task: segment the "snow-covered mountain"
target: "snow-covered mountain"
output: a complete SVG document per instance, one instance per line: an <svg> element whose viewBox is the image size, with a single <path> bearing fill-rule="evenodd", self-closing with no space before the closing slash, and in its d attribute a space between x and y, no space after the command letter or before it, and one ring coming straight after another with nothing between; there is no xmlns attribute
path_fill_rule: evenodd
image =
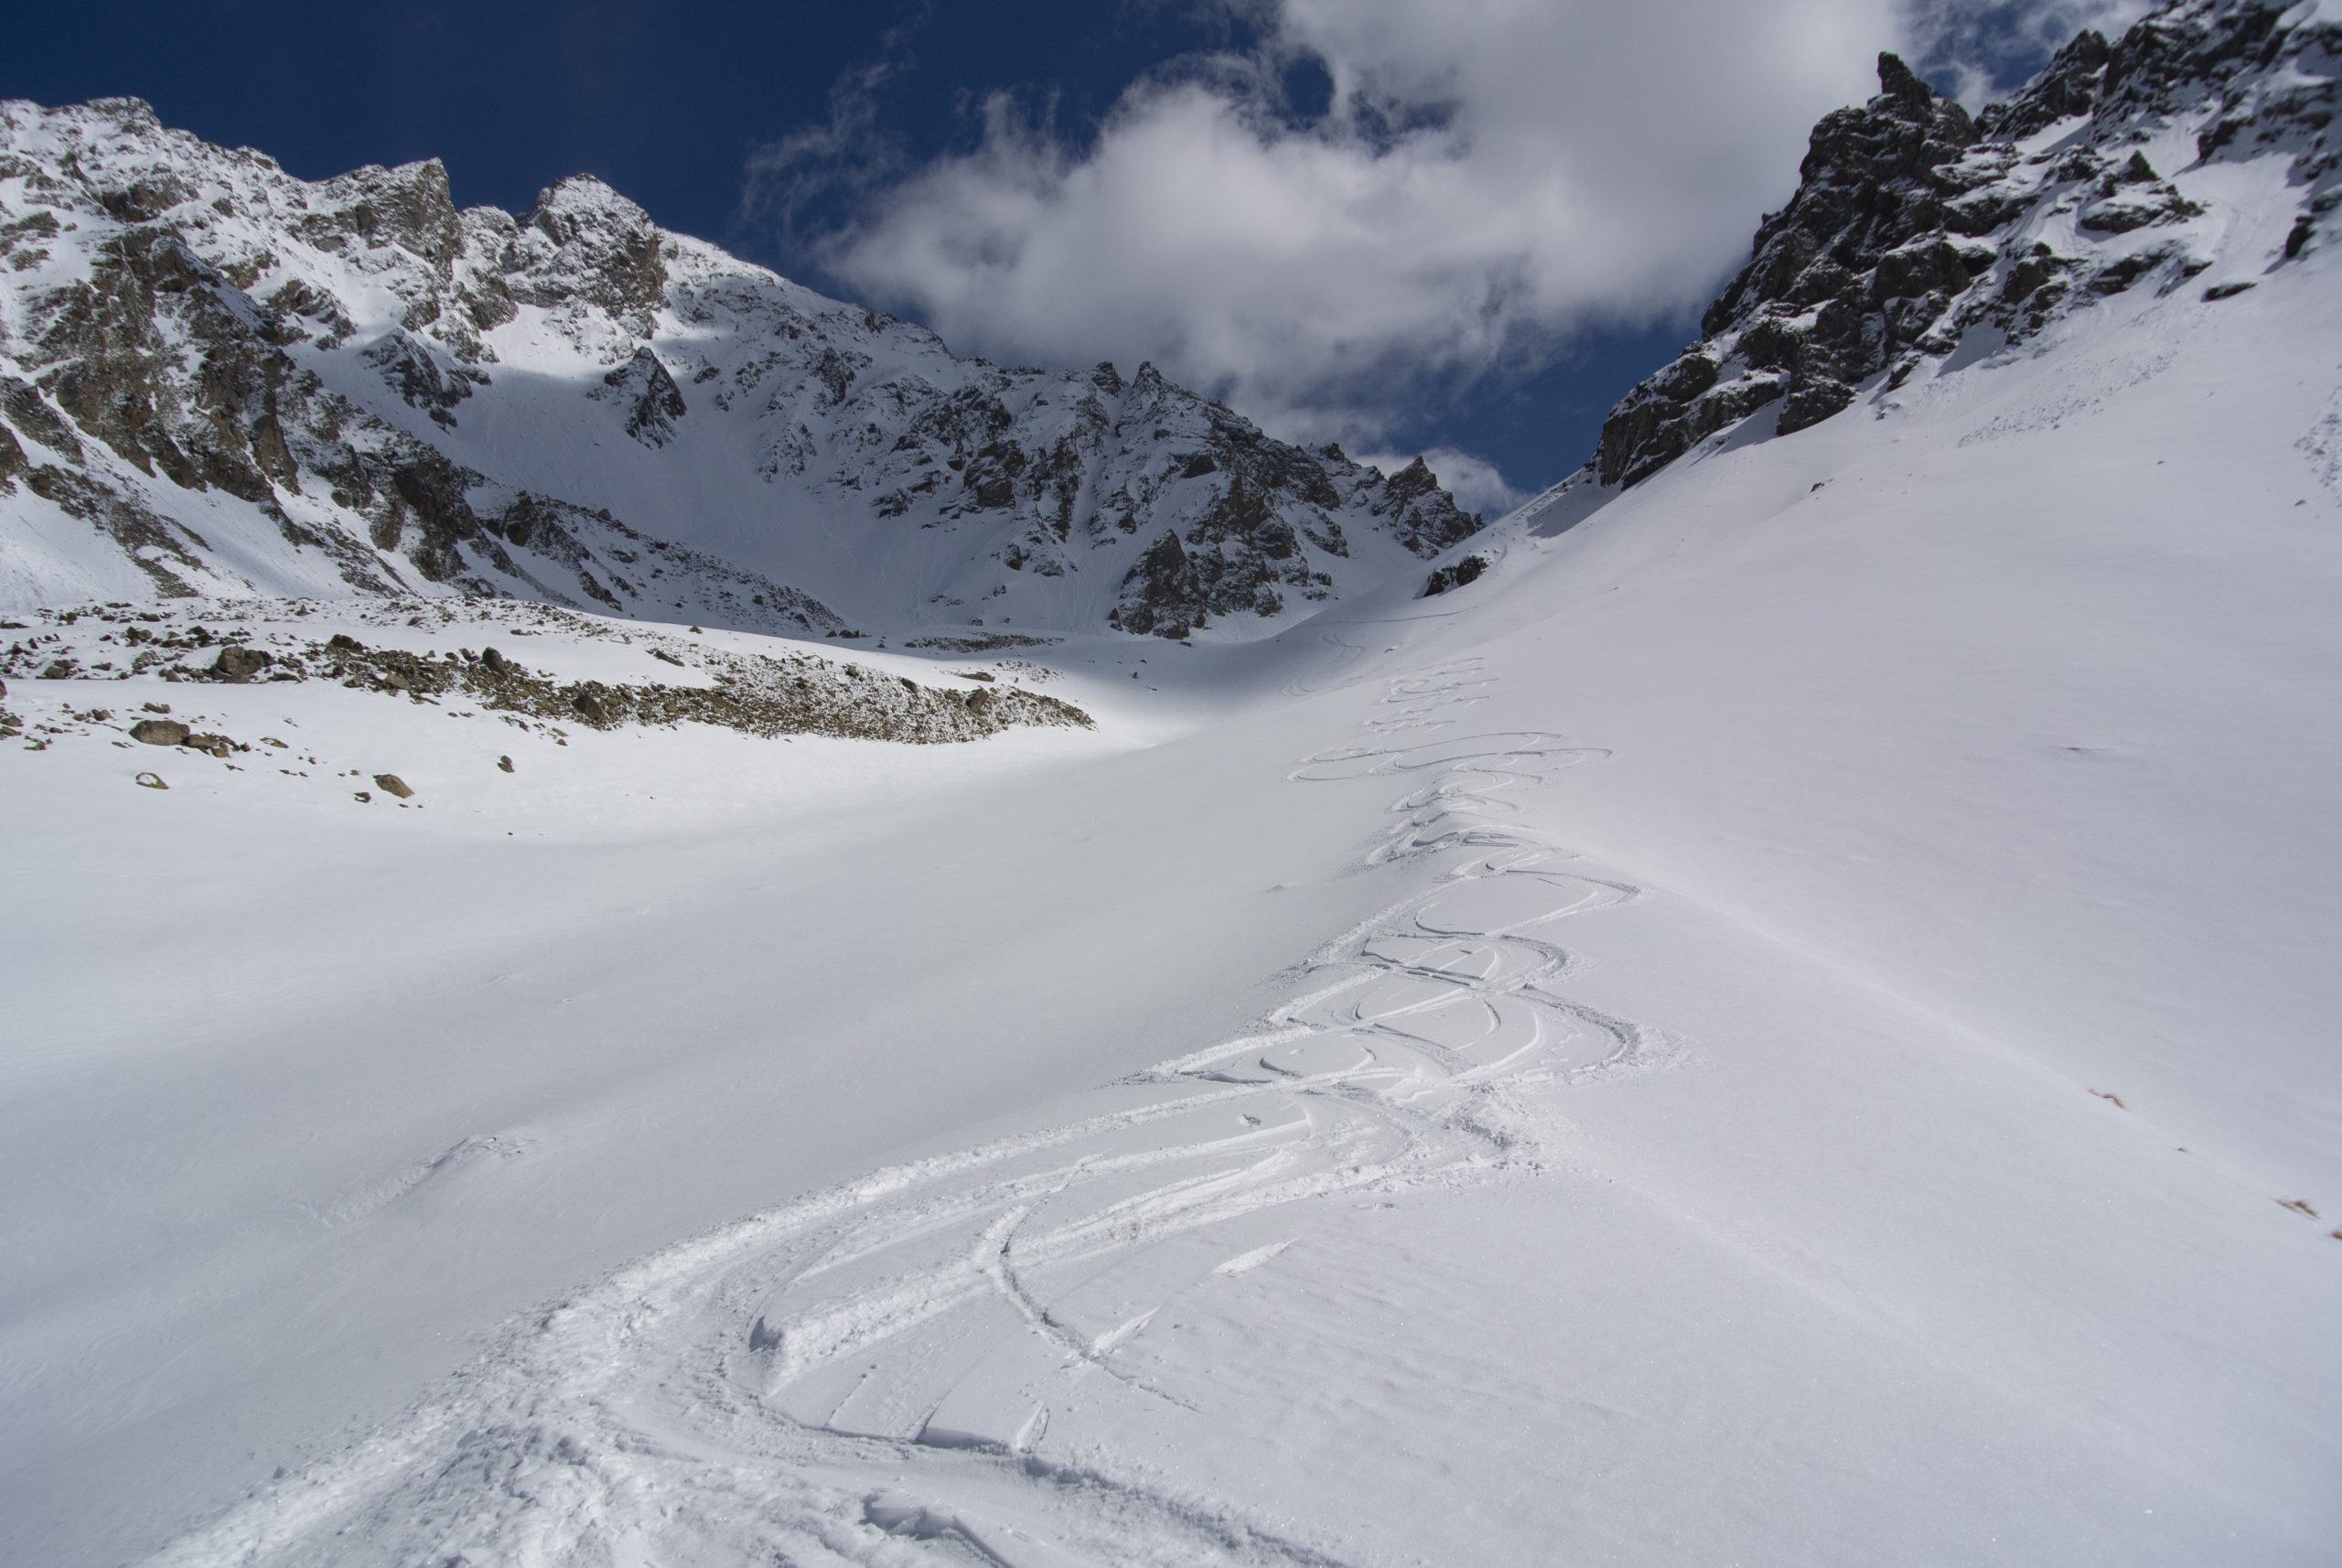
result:
<svg viewBox="0 0 2342 1568"><path fill-rule="evenodd" d="M2326 229L2342 7L2177 0L2107 45L2085 36L2013 102L1967 122L1887 62L1882 98L1824 121L1806 180L1689 355L1628 399L1589 469L1434 557L1252 642L972 633L833 660L770 636L446 596L47 607L5 617L10 897L0 901L0 1562L66 1568L559 1563L1462 1568L1520 1563L2326 1568L2342 1536L2342 253ZM439 426L391 405L414 438L462 440L515 379L507 355ZM628 352L607 415L689 433Z"/></svg>
<svg viewBox="0 0 2342 1568"><path fill-rule="evenodd" d="M1609 415L1592 465L1604 485L1632 485L1778 401L1771 427L1787 435L1840 413L1864 396L1881 407L1913 376L2040 341L2059 321L2135 290L2232 299L2313 247L2342 198L2342 134L2333 131L2336 30L2319 8L2185 0L2143 20L2116 43L2085 30L2016 94L1972 120L1890 55L1880 57L1881 95L1828 116L1815 128L1796 196L1757 231L1752 260L1703 316L1703 338L1637 387Z"/></svg>
<svg viewBox="0 0 2342 1568"><path fill-rule="evenodd" d="M508 594L639 617L804 632L946 624L1252 638L1435 553L1477 527L1419 462L1394 475L1276 441L1226 408L1170 385L1151 367L1056 374L960 359L927 330L838 303L653 223L640 209L592 177L555 184L526 216L455 208L436 161L305 183L252 149L222 149L162 126L143 102L119 98L63 109L0 104L0 603L16 607L155 595Z"/></svg>

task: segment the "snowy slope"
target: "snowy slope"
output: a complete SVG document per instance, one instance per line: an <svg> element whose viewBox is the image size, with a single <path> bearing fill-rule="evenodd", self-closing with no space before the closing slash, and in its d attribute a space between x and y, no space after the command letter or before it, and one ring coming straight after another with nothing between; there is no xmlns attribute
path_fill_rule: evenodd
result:
<svg viewBox="0 0 2342 1568"><path fill-rule="evenodd" d="M2342 556L2342 266L2315 233L2297 246L2299 146L2165 164L2213 268L2182 287L2135 286L1861 379L1839 414L1781 435L1777 399L1623 489L1588 473L1450 552L1485 567L1436 596L1397 580L1245 649L1094 637L954 659L872 653L875 669L944 686L1024 680L1098 720L930 748L635 727L489 742L451 714L332 685L12 680L9 708L62 732L0 761L20 833L0 961L13 1026L0 1111L0 1218L18 1260L0 1298L7 1558L28 1563L2329 1563L2341 1533L2342 1063L2337 1060ZM396 763L428 782L407 811L206 757L144 791L102 725L56 717L156 697L360 771ZM649 655L605 637L559 657L609 682ZM2275 28L2271 71L2333 58Z"/></svg>
<svg viewBox="0 0 2342 1568"><path fill-rule="evenodd" d="M64 109L1 104L0 601L14 607L192 594L500 593L654 619L694 618L781 633L843 629L836 609L884 633L932 622L1248 638L1416 563L1476 529L1420 462L1394 475L1272 440L1225 408L1167 384L1151 367L1054 374L955 358L931 332L827 299L695 240L660 231L641 209L588 177L555 184L521 220L490 208L457 212L436 162L304 183L252 149L225 150L161 126L143 102L112 99Z"/></svg>

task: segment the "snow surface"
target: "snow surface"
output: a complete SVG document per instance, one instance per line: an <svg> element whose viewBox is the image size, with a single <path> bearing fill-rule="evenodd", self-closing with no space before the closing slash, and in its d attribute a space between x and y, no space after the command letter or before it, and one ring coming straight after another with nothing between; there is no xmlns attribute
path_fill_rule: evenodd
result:
<svg viewBox="0 0 2342 1568"><path fill-rule="evenodd" d="M931 686L1029 683L1099 720L927 747L681 727L563 730L327 684L15 679L4 703L42 747L0 747L10 897L0 908L0 1512L8 1563L618 1564L2328 1564L2342 1536L2342 281L2325 245L2278 260L2297 200L2275 158L2180 178L2216 209L2200 279L2089 303L2016 349L1982 342L1787 438L1761 413L1623 494L1576 478L1450 553L1488 564L1475 582L1424 599L1413 571L1249 648L1081 637L995 651L824 650ZM611 682L695 678L651 659L688 632L532 638L530 662ZM213 758L123 737L147 701L269 749ZM383 609L303 605L281 612L381 639ZM354 798L381 770L417 792Z"/></svg>

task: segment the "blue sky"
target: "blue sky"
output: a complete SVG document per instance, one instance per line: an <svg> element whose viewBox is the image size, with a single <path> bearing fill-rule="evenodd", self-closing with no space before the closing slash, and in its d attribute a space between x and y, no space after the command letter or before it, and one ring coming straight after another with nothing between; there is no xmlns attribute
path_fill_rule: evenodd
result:
<svg viewBox="0 0 2342 1568"><path fill-rule="evenodd" d="M1699 307L1739 261L1758 215L1788 196L1810 120L1868 91L1875 50L1900 47L1971 100L2022 76L2082 20L2116 25L2138 8L2123 0L1638 0L1634 5L1576 0L940 0L849 6L596 0L565 5L91 0L17 11L0 65L0 94L53 103L127 92L209 140L261 147L306 177L437 156L462 201L524 209L541 187L572 172L599 174L671 228L705 237L829 291L929 321L961 349L1023 363L1156 362L1283 433L1383 456L1433 449L1479 505L1552 481L1584 459L1610 403L1692 337Z"/></svg>

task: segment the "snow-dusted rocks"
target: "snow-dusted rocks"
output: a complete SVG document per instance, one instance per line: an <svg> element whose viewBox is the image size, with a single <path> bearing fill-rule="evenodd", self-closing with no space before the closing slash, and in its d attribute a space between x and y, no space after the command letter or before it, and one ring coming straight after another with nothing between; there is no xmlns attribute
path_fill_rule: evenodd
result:
<svg viewBox="0 0 2342 1568"><path fill-rule="evenodd" d="M1594 463L1603 484L1633 484L1759 409L1778 401L1778 430L1792 434L1847 409L1866 385L1890 388L1985 334L2021 343L2065 315L2139 285L2175 291L2226 258L2238 272L2297 260L2341 198L2342 146L2330 130L2342 69L2342 27L2315 7L2187 0L2148 16L2115 43L2084 31L2017 95L1971 119L1888 54L1880 58L1881 95L1818 124L1794 198L1758 229L1752 260L1703 315L1703 338L1624 398L1606 422ZM2280 158L2293 199L2274 237L2241 230L2222 166ZM2233 294L2251 282L2241 277L2208 285Z"/></svg>
<svg viewBox="0 0 2342 1568"><path fill-rule="evenodd" d="M186 687L196 699L220 686L337 685L364 695L337 702L347 712L381 697L559 737L562 725L597 730L698 724L766 738L807 735L925 745L978 740L1017 726L1092 728L1080 707L990 674L938 673L879 656L842 662L790 643L735 636L722 644L542 605L390 597L350 601L219 600L145 607L124 602L33 611L0 628L0 675L40 682L48 704L17 703L38 719L0 706L0 739L25 736L39 751L68 736L122 733L133 741L212 752L252 751L251 746L166 719L139 719L113 687L128 681ZM527 660L501 652L489 639L526 639Z"/></svg>
<svg viewBox="0 0 2342 1568"><path fill-rule="evenodd" d="M491 209L457 212L437 162L303 183L258 153L221 149L163 127L142 102L108 99L70 109L0 106L0 247L11 270L0 306L0 601L25 606L130 596L430 592L513 595L639 617L688 617L783 632L843 630L847 617L886 629L936 621L1246 638L1430 557L1477 528L1419 463L1396 476L1285 444L1153 371L1053 373L959 359L926 330L834 302L654 224L641 209L590 177L560 181L521 220Z"/></svg>

